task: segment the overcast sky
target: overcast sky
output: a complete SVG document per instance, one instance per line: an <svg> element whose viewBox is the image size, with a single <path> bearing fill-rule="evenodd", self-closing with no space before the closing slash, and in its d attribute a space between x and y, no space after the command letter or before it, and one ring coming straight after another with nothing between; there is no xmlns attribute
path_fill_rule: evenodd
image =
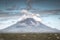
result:
<svg viewBox="0 0 60 40"><path fill-rule="evenodd" d="M60 0L32 0L32 2L31 3L33 8L37 8L41 10L49 10L60 9ZM14 5L18 6L15 8L25 8L26 6L26 1L28 0L0 0L0 10L3 9L3 10L8 8L11 7L16 6Z"/></svg>

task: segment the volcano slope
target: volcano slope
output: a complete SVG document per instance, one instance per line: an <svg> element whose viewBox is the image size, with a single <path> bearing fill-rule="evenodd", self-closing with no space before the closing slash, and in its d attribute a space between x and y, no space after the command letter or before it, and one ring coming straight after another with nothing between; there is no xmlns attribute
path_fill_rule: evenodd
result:
<svg viewBox="0 0 60 40"><path fill-rule="evenodd" d="M40 22L35 20L36 19L30 18L26 18L26 19L19 21L15 24L10 26L11 27L6 28L2 30L0 30L0 33L55 33L60 32L59 30L52 28L49 27Z"/></svg>

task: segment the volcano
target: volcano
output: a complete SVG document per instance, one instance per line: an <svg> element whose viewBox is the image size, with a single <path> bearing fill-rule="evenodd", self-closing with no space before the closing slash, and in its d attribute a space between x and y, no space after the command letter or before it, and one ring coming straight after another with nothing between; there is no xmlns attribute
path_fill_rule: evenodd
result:
<svg viewBox="0 0 60 40"><path fill-rule="evenodd" d="M20 18L18 22L16 24L9 26L9 27L2 30L0 30L0 33L53 33L60 32L60 30L58 30L54 28L48 27L48 26L43 24L42 22L41 24L41 18L37 16L34 14L23 14ZM33 15L34 15L34 16L33 17Z"/></svg>

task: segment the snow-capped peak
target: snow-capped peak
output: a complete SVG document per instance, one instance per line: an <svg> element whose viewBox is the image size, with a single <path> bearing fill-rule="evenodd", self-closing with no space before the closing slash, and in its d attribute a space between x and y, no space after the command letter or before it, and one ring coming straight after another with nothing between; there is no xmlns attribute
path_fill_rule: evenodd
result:
<svg viewBox="0 0 60 40"><path fill-rule="evenodd" d="M39 16L41 15L37 14L34 14L26 10L23 10L20 12L24 14L20 17L19 21L29 18L33 18L36 22L37 21L41 22L41 20Z"/></svg>

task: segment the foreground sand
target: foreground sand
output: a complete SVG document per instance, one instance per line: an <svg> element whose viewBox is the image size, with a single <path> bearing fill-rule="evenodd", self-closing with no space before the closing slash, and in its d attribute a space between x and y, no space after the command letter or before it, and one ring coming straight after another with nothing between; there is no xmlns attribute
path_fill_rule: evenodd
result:
<svg viewBox="0 0 60 40"><path fill-rule="evenodd" d="M8 33L10 34L0 34L0 40L60 40L60 34L56 33L19 33L21 34L18 33L12 34Z"/></svg>

